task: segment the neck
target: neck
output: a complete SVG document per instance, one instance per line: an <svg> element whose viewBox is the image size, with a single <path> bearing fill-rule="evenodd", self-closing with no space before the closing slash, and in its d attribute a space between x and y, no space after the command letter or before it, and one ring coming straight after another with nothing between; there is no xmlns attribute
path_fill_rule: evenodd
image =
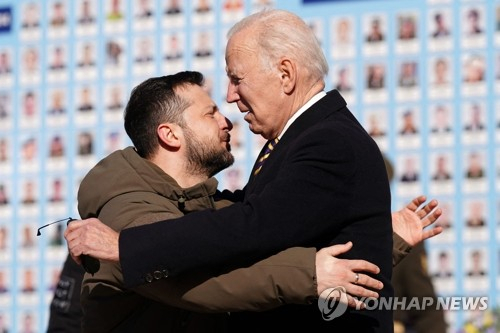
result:
<svg viewBox="0 0 500 333"><path fill-rule="evenodd" d="M324 90L325 86L324 81L320 80L313 83L308 87L302 87L307 89L298 89L298 92L294 98L293 107L294 112L290 114L290 118L291 117L314 96L323 90Z"/></svg>
<svg viewBox="0 0 500 333"><path fill-rule="evenodd" d="M298 110L302 107L314 96L323 90L325 86L323 79L315 82L310 86L306 89L301 89L298 87L297 91L292 98L292 106L288 109L292 110L287 117L285 122L283 122L282 126L279 130L278 134L274 137L278 137L282 132L286 124L294 115ZM271 137L266 139L272 139Z"/></svg>
<svg viewBox="0 0 500 333"><path fill-rule="evenodd" d="M172 153L160 154L160 153L149 159L153 163L159 167L167 174L173 178L179 185L182 188L187 188L193 186L202 182L208 179L208 176L200 173L202 172L193 172L192 168L187 166L187 161L178 158L180 154L177 151Z"/></svg>

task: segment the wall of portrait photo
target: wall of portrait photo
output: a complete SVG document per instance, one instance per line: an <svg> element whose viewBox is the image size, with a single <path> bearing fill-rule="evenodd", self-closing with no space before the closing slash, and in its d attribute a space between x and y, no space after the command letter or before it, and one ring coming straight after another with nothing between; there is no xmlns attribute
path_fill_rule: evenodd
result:
<svg viewBox="0 0 500 333"><path fill-rule="evenodd" d="M237 189L245 185L257 155L266 141L250 133L236 106L225 102L227 81L224 57L227 30L240 18L267 7L286 9L299 14L311 27L323 47L330 66L326 89L339 89L350 109L394 165L395 175L392 185L394 209L400 208L419 193L438 199L445 211L439 222L445 229L443 234L427 242L429 269L439 295L486 295L494 306L500 301L500 198L500 89L500 0L322 1L278 0L0 0L0 11L13 13L8 29L0 29L0 330L22 332L45 331L55 282L67 252L63 236L64 222L42 229L42 236L36 237L37 227L67 217L78 217L76 196L81 179L103 156L131 144L123 129L123 111L132 88L147 78L189 69L203 72L208 90L224 114L233 122L232 147L236 160L234 165L217 176L221 188ZM451 332L472 314L465 311L448 311L446 316Z"/></svg>

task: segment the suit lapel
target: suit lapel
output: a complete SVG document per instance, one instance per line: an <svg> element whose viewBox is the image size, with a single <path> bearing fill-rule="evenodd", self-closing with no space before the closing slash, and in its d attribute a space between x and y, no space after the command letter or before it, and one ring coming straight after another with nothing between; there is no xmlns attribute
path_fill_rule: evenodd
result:
<svg viewBox="0 0 500 333"><path fill-rule="evenodd" d="M257 160L255 162L246 189L245 196L257 192L270 181L274 178L277 173L287 151L292 142L304 131L332 114L332 111L336 111L346 106L346 102L336 90L327 93L327 95L314 104L306 111L299 116L291 125L284 134L266 161L258 175L254 177L253 173ZM267 144L266 142L259 155L262 154Z"/></svg>
<svg viewBox="0 0 500 333"><path fill-rule="evenodd" d="M346 106L346 102L336 90L334 90L327 93L328 94L314 104L306 111L294 121L285 133L282 138L286 142L291 142L303 132L307 129L311 127L329 116L334 112Z"/></svg>

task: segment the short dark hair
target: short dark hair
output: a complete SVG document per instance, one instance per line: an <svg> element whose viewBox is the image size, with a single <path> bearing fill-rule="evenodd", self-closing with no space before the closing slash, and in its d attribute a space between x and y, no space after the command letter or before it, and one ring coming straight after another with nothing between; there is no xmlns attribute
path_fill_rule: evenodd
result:
<svg viewBox="0 0 500 333"><path fill-rule="evenodd" d="M129 100L125 109L124 120L124 124L126 132L132 141L137 151L142 157L147 158L151 157L156 151L159 145L156 132L158 125L165 122L175 123L184 126L184 119L182 113L192 102L184 99L175 92L176 88L188 85L195 85L202 86L204 81L203 74L193 71L184 71L172 75L150 78L140 84L133 89Z"/></svg>

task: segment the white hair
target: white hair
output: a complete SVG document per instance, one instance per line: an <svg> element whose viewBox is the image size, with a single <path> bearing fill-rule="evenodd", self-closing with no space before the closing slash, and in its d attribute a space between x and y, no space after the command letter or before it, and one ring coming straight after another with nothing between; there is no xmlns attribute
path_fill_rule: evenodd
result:
<svg viewBox="0 0 500 333"><path fill-rule="evenodd" d="M254 29L255 36L252 36L259 47L259 57L265 66L272 68L281 57L285 56L296 61L301 67L306 69L312 80L316 81L320 80L323 81L328 72L328 64L320 45L316 37L310 27L298 16L288 11L273 9L268 9L253 14L243 19L232 27L229 31L227 37L229 39L237 33L247 29Z"/></svg>

